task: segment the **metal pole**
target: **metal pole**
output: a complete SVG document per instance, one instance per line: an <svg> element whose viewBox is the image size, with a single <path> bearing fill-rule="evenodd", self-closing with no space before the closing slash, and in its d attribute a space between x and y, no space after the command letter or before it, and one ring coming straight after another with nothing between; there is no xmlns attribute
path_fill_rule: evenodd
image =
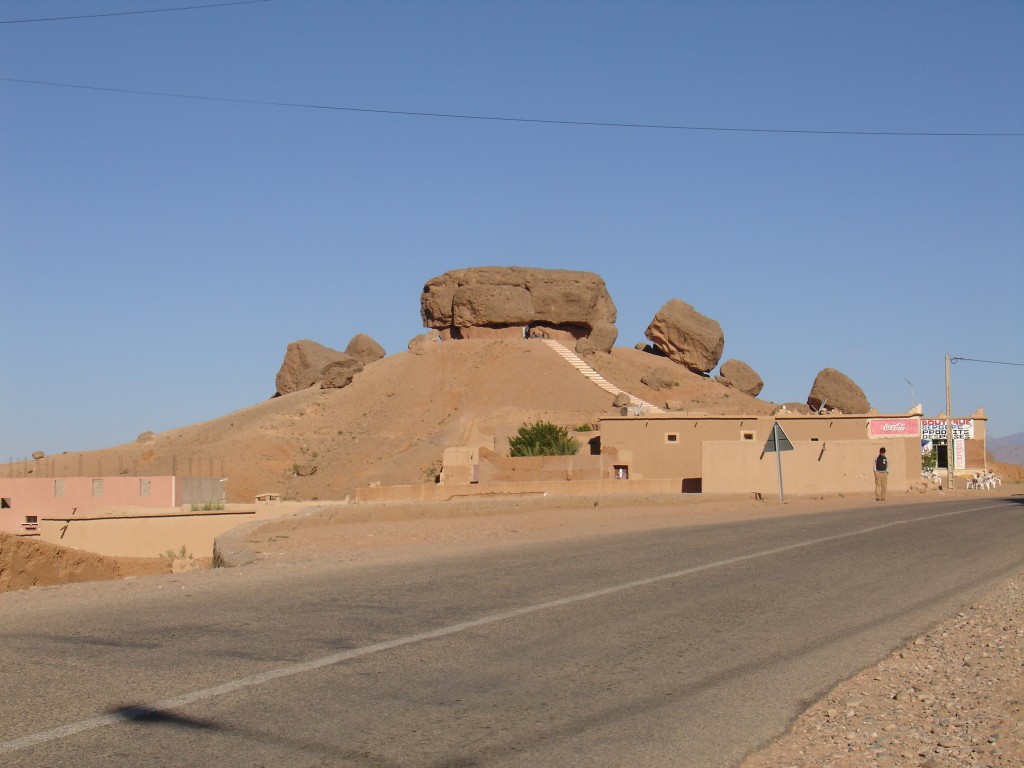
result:
<svg viewBox="0 0 1024 768"><path fill-rule="evenodd" d="M947 448L947 490L952 491L953 485L954 445L952 427L951 404L950 369L950 357L947 353L945 356L945 383L946 405L946 426Z"/></svg>
<svg viewBox="0 0 1024 768"><path fill-rule="evenodd" d="M784 501L783 486L781 459L781 442L779 436L779 426L777 421L773 425L773 436L777 458L777 464L779 488L779 495L780 501Z"/></svg>

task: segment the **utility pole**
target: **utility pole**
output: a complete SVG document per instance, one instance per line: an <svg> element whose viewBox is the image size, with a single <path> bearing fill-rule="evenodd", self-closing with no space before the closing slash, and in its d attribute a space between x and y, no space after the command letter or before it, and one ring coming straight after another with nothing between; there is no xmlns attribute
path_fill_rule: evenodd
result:
<svg viewBox="0 0 1024 768"><path fill-rule="evenodd" d="M953 486L954 446L952 427L951 404L950 371L950 354L945 354L945 378L946 412L947 462L947 490L952 492Z"/></svg>

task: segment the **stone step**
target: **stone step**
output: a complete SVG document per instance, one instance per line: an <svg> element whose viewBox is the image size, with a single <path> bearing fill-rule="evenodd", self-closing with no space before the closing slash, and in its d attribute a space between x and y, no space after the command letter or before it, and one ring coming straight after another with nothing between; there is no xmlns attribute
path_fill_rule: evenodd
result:
<svg viewBox="0 0 1024 768"><path fill-rule="evenodd" d="M606 380L577 355L559 342L544 338L545 343L568 362L589 380L606 391L613 395L626 394L630 397L630 406L645 410L650 413L665 413L665 410L619 389Z"/></svg>

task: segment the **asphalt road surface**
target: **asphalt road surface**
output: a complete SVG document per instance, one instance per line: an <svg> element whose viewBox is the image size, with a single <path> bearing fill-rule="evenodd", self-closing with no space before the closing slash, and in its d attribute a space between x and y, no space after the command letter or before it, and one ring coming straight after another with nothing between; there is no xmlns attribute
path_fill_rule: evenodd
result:
<svg viewBox="0 0 1024 768"><path fill-rule="evenodd" d="M802 709L841 680L874 662L1024 566L1024 506L1021 499L983 499L908 505L875 504L864 509L716 526L686 527L511 548L472 555L360 568L323 564L293 568L261 566L0 594L0 764L7 768L183 766L308 766L460 768L475 766L731 766L781 732Z"/></svg>

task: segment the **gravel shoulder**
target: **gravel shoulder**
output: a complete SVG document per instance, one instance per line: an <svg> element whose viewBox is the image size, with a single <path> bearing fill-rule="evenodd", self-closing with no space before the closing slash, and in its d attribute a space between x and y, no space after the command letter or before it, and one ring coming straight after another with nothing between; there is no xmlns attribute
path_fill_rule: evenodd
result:
<svg viewBox="0 0 1024 768"><path fill-rule="evenodd" d="M918 766L923 768L1024 767L1024 574L1018 574L965 610L893 653L890 657L841 684L799 716L789 732L766 749L747 758L740 768L805 768L814 767L875 768Z"/></svg>

